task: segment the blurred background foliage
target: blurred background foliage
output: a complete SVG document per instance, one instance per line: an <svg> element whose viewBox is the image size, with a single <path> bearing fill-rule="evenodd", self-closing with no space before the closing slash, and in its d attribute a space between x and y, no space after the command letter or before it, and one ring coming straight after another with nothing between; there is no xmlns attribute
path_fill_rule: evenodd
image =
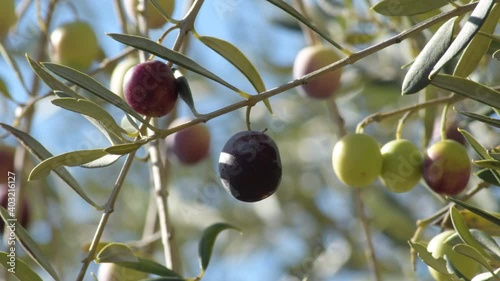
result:
<svg viewBox="0 0 500 281"><path fill-rule="evenodd" d="M257 280L268 281L323 280L370 280L370 275L364 253L365 239L354 202L351 188L345 186L334 176L331 166L331 150L337 138L327 103L304 98L294 89L271 98L275 116L270 115L261 103L251 111L252 129L265 130L278 143L282 157L284 175L278 192L269 198L254 204L242 203L229 196L220 185L216 170L219 151L230 136L245 128L245 110L240 110L212 120L207 124L212 134L211 158L196 166L188 168L172 161L170 176L170 205L176 238L180 246L185 276L198 275L197 245L203 229L215 222L228 222L244 230L241 236L233 232L223 233L217 243L212 262L203 280ZM292 80L291 69L295 55L306 44L299 25L289 16L265 1L225 0L207 0L195 24L198 33L224 39L236 45L256 66L269 89ZM89 206L57 178L50 176L44 180L26 183L25 191L34 210L34 220L28 230L52 261L64 281L76 276L83 254L82 246L91 241L101 214ZM416 228L415 220L427 217L442 207L443 203L421 184L406 194L391 194L378 181L362 191L367 213L371 223L376 251L385 280L431 280L424 264L418 261L416 273L412 270L408 242ZM388 111L422 101L423 95L400 96L400 86L406 70L401 68L412 60L433 33L426 31L396 45L392 46L345 68L337 104L349 131L353 132L357 123L369 114ZM385 19L369 10L369 1L319 1L306 1L307 12L315 24L352 50L359 50L406 29L431 15ZM36 107L31 133L54 154L108 145L95 128L80 116L55 108L48 99L42 99ZM140 241L151 194L147 163L135 161L102 240L123 242ZM106 57L113 57L125 47L106 36L105 32L121 32L111 1L84 1L68 0L58 3L50 30L65 22L77 19L88 21L94 28ZM34 76L24 58L24 54L35 54L41 30L36 19L35 4L31 1L16 1L17 6L31 2L27 11L5 42L5 46L19 64L24 78L29 82ZM196 74L185 73L190 84L199 113L207 113L240 100L238 95ZM252 93L251 85L229 63L192 37L185 54L241 89ZM95 170L70 168L87 192L99 202L105 202L124 159L109 167ZM423 151L426 144L422 113L410 116L403 130L403 137L414 141ZM495 131L481 123L460 120L461 126L471 131L485 147L498 145ZM3 58L0 62L0 74L15 100L23 102L28 96ZM372 135L382 144L394 139L398 119L390 119L367 127L366 132ZM473 75L475 80L489 84L500 81L498 63L483 64ZM471 200L487 210L498 211L498 190L486 188ZM16 109L14 103L0 97L0 122L12 124ZM180 19L188 1L177 1L174 18ZM161 242L153 243L152 254L158 261L162 261ZM97 79L105 85L109 85L110 70L96 74ZM179 101L176 115L192 116L186 105ZM479 109L476 102L461 102L459 108ZM164 46L172 46L175 37L172 33L164 42ZM6 137L0 142L16 146L13 137ZM426 233L428 237L438 232L439 227L430 227ZM425 112L432 117L439 116L439 108ZM161 34L161 30L151 30L150 37L155 39ZM108 110L119 120L121 116L115 107ZM46 12L47 1L40 1L42 13ZM97 272L97 265L92 264L90 271ZM446 94L434 89L436 96ZM21 258L29 261L25 254L19 253ZM28 172L36 162L25 167ZM44 84L42 93L50 91ZM145 151L141 150L137 156L145 156Z"/></svg>

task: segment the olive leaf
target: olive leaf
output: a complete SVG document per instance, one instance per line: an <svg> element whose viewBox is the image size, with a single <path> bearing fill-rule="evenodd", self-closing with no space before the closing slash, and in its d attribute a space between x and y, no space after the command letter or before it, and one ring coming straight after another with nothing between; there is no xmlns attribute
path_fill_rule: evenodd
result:
<svg viewBox="0 0 500 281"><path fill-rule="evenodd" d="M240 229L232 225L225 223L217 223L210 226L204 231L201 239L199 243L199 255L201 268L203 273L207 269L211 256L215 241L218 235L223 231L227 229L233 229L241 232Z"/></svg>
<svg viewBox="0 0 500 281"><path fill-rule="evenodd" d="M457 17L454 17L442 25L425 46L413 63L405 76L402 85L402 95L406 95L416 93L430 84L429 75L435 65L446 51L450 45L452 40L453 32Z"/></svg>
<svg viewBox="0 0 500 281"><path fill-rule="evenodd" d="M392 0L382 0L370 8L374 11L380 14L387 16L411 16L420 14L428 12L442 7L450 3L445 0L400 0L396 1Z"/></svg>
<svg viewBox="0 0 500 281"><path fill-rule="evenodd" d="M485 21L487 17L495 2L495 0L479 0L478 4L472 12L468 20L464 25L448 49L441 58L436 64L428 77L433 77L439 72L442 67L450 61L462 51L467 46L474 36L479 30Z"/></svg>
<svg viewBox="0 0 500 281"><path fill-rule="evenodd" d="M43 281L43 279L27 264L22 260L18 258L16 258L15 267L15 271L14 273L10 271L4 271L14 276L20 281ZM0 265L4 267L5 269L9 269L10 267L8 263L10 262L10 256L9 258L10 253L4 252L0 252Z"/></svg>
<svg viewBox="0 0 500 281"><path fill-rule="evenodd" d="M480 61L487 52L490 46L492 39L484 34L492 34L494 32L499 20L500 16L500 4L495 4L491 11L489 15L486 19L479 32L483 33L483 34L474 36L462 54L453 72L454 76L466 77L470 75L478 65Z"/></svg>
<svg viewBox="0 0 500 281"><path fill-rule="evenodd" d="M20 224L15 224L15 231L13 231L17 240L18 240L23 248L33 260L43 268L54 280L58 281L60 280L55 270L50 263L48 258L44 255L42 251L37 244L29 234L27 230L23 228ZM13 223L9 221L10 218L9 213L6 209L0 206L0 216L6 225Z"/></svg>
<svg viewBox="0 0 500 281"><path fill-rule="evenodd" d="M6 124L0 123L0 127L4 128L6 130L14 136L23 147L39 160L43 161L54 156L41 144L35 139L28 134L24 132L14 128ZM82 188L73 176L63 167L58 167L53 171L65 182L83 199L98 210L102 210L102 206L97 205L83 190Z"/></svg>

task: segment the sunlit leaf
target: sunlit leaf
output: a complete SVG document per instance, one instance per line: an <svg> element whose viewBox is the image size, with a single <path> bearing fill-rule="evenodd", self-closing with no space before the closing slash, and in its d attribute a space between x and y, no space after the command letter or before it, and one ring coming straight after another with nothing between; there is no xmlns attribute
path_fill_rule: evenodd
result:
<svg viewBox="0 0 500 281"><path fill-rule="evenodd" d="M238 228L229 224L223 223L217 223L212 225L205 230L201 239L199 243L199 253L200 263L202 271L206 270L210 261L211 256L215 241L218 235L223 231L228 229L232 229L242 232Z"/></svg>
<svg viewBox="0 0 500 281"><path fill-rule="evenodd" d="M166 277L182 278L179 274L154 261L138 257L134 253L132 249L125 244L119 243L109 243L100 250L96 257L95 261L98 263L114 263L120 266L132 269L139 271Z"/></svg>
<svg viewBox="0 0 500 281"><path fill-rule="evenodd" d="M121 134L126 132L119 126L111 115L104 109L95 103L89 100L82 99L66 98L59 98L57 99L53 99L51 102L55 105L74 112L82 114L97 128L105 135L112 144L118 144L128 141L122 137Z"/></svg>
<svg viewBox="0 0 500 281"><path fill-rule="evenodd" d="M35 139L26 133L12 127L6 124L0 123L0 126L6 130L14 136L23 147L39 160L43 161L54 156L42 145ZM103 208L98 205L84 192L79 184L73 176L63 167L55 168L54 172L76 192L80 197L93 206L99 210Z"/></svg>
<svg viewBox="0 0 500 281"><path fill-rule="evenodd" d="M249 59L236 47L232 44L226 41L217 38L205 36L199 36L198 39L207 46L216 52L223 57L232 64L249 80L256 90L258 94L266 91L265 85L258 71ZM264 102L270 113L272 113L272 109L268 99L265 99Z"/></svg>
<svg viewBox="0 0 500 281"><path fill-rule="evenodd" d="M492 273L494 269L491 267L486 259L477 249L466 244L458 244L453 247L453 250L476 261L486 268Z"/></svg>
<svg viewBox="0 0 500 281"><path fill-rule="evenodd" d="M96 256L95 261L99 263L107 263L112 262L110 263L123 262L138 262L139 260L134 254L132 249L125 244L121 243L109 243L100 250Z"/></svg>
<svg viewBox="0 0 500 281"><path fill-rule="evenodd" d="M486 36L482 35L476 35L468 45L464 52L462 54L454 70L453 74L454 76L467 77L472 73L488 50L492 39ZM495 4L485 21L480 30L480 32L487 34L492 34L497 26L500 16L500 4Z"/></svg>
<svg viewBox="0 0 500 281"><path fill-rule="evenodd" d="M449 75L441 74L437 74L430 83L440 88L448 90L464 96L474 100L478 101L496 108L500 108L500 93L492 88L486 86L476 82L463 78Z"/></svg>
<svg viewBox="0 0 500 281"><path fill-rule="evenodd" d="M472 212L499 226L500 226L500 217L494 215L486 211L476 207L470 204L451 197L448 197L448 199L454 202L464 208L467 209Z"/></svg>
<svg viewBox="0 0 500 281"><path fill-rule="evenodd" d="M500 169L500 161L492 159L488 159L484 160L472 160L473 163L478 166L484 168L492 169L496 170Z"/></svg>
<svg viewBox="0 0 500 281"><path fill-rule="evenodd" d="M426 247L419 243L414 243L410 241L408 242L410 246L415 250L420 258L428 265L434 269L444 274L449 274L447 269L446 266L446 262L443 258L439 258L437 259L433 257L431 253L427 251Z"/></svg>
<svg viewBox="0 0 500 281"><path fill-rule="evenodd" d="M105 149L103 150L106 152L110 154L119 155L124 155L135 151L141 147L143 145L140 143L129 143L127 144L121 144L112 146Z"/></svg>
<svg viewBox="0 0 500 281"><path fill-rule="evenodd" d="M475 229L470 229L471 234L478 243L495 255L497 259L500 258L500 248L496 241L490 236L488 234L490 229L488 228L487 228L483 230ZM491 232L493 236L494 235L498 235L499 230L498 226L497 226L495 231ZM483 218L478 216L480 218L485 221Z"/></svg>
<svg viewBox="0 0 500 281"><path fill-rule="evenodd" d="M147 122L122 99L101 84L96 80L90 76L84 73L68 67L62 65L51 63L43 63L43 66L59 76L79 86L93 94L98 97L114 105L135 118L140 121L154 131L159 131L153 127Z"/></svg>
<svg viewBox="0 0 500 281"><path fill-rule="evenodd" d="M457 111L457 113L487 124L495 127L500 128L500 121L499 119L495 119L487 116L474 113L470 112L461 111Z"/></svg>
<svg viewBox="0 0 500 281"><path fill-rule="evenodd" d="M17 239L20 243L23 248L33 260L43 268L54 280L58 281L60 280L55 270L50 263L49 260L43 253L39 247L26 230L18 223L16 223L14 233ZM4 222L7 227L12 223L9 219L11 219L8 211L4 208L0 206L0 215Z"/></svg>
<svg viewBox="0 0 500 281"><path fill-rule="evenodd" d="M9 253L5 252L0 252L0 265L4 267L10 276L14 276L20 281L43 281L41 277L31 268L22 260L16 257L15 266L15 274L7 270L12 267L8 264L10 261Z"/></svg>
<svg viewBox="0 0 500 281"><path fill-rule="evenodd" d="M35 180L40 179L46 176L53 170L59 167L64 166L74 167L75 166L80 166L99 159L109 154L102 149L94 149L92 150L85 150L73 151L54 156L43 161L33 168L29 176L29 180Z"/></svg>
<svg viewBox="0 0 500 281"><path fill-rule="evenodd" d="M481 255L489 257L489 255L483 250L481 245L477 242L471 234L469 230L469 226L467 225L465 221L456 207L451 207L450 210L450 216L454 227L461 239L467 244L472 247L480 253Z"/></svg>
<svg viewBox="0 0 500 281"><path fill-rule="evenodd" d="M110 33L109 36L115 40L124 44L138 49L143 50L183 67L221 84L236 92L245 98L249 98L250 95L240 90L222 79L183 54L173 51L147 38L133 35Z"/></svg>
<svg viewBox="0 0 500 281"><path fill-rule="evenodd" d="M485 20L493 6L496 0L479 0L478 4L472 12L467 22L463 26L458 34L455 38L446 52L436 64L431 72L430 77L435 76L439 72L442 67L450 61L462 51L473 38L476 33L478 32Z"/></svg>
<svg viewBox="0 0 500 281"><path fill-rule="evenodd" d="M268 2L274 5L287 13L314 31L324 39L334 46L340 50L347 51L340 45L330 38L327 34L323 32L318 28L309 20L284 1L282 0L265 0Z"/></svg>
<svg viewBox="0 0 500 281"><path fill-rule="evenodd" d="M430 82L429 75L436 63L446 51L450 44L452 39L454 26L456 21L456 17L449 20L441 26L429 41L417 57L405 76L402 85L402 94L404 95L416 93L427 86Z"/></svg>
<svg viewBox="0 0 500 281"><path fill-rule="evenodd" d="M396 1L392 0L382 0L372 7L371 9L380 14L387 16L409 16L416 15L428 12L433 10L438 9L448 4L447 0L400 0Z"/></svg>
<svg viewBox="0 0 500 281"><path fill-rule="evenodd" d="M471 134L467 131L463 129L458 128L458 130L464 137L471 146L477 153L482 159L492 159L492 157L488 155L487 151Z"/></svg>

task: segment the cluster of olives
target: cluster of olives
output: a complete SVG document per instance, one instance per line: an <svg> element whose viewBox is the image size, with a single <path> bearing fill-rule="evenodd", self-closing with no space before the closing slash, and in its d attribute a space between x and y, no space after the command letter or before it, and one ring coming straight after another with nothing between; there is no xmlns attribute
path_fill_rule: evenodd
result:
<svg viewBox="0 0 500 281"><path fill-rule="evenodd" d="M429 147L424 156L413 143L404 139L399 139L388 142L381 149L373 137L365 134L348 134L335 144L332 155L332 161L334 172L342 182L349 186L362 187L370 185L375 180L380 177L385 186L392 192L406 192L410 190L418 183L422 176L429 187L438 194L449 195L456 195L465 189L469 180L471 168L466 148L459 142L449 139L442 140Z"/></svg>
<svg viewBox="0 0 500 281"><path fill-rule="evenodd" d="M232 136L224 146L219 158L219 171L222 184L225 189L237 199L246 202L254 202L266 198L275 192L281 180L282 170L280 155L276 143L265 133L254 131L243 131ZM137 64L128 70L123 79L123 97L132 108L139 113L151 117L158 117L168 114L174 106L178 95L176 80L170 67L159 61L151 61ZM209 152L210 133L204 124L195 124L166 137L166 141L174 159L183 164L194 164L205 158ZM186 119L176 119L170 127L176 127L190 121Z"/></svg>

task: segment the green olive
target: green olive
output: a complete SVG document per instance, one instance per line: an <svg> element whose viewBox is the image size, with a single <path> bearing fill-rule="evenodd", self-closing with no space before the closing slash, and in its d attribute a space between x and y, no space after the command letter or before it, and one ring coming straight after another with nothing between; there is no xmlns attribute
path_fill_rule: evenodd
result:
<svg viewBox="0 0 500 281"><path fill-rule="evenodd" d="M412 142L403 139L399 139L387 143L381 148L381 152L383 160L381 178L385 186L391 191L400 193L409 191L418 183L422 176L421 169L422 171L423 156L419 149Z"/></svg>
<svg viewBox="0 0 500 281"><path fill-rule="evenodd" d="M339 179L348 186L362 187L370 185L381 173L382 165L382 157L379 146L375 139L368 135L364 134L351 134L345 136L336 143L333 150L332 157L333 170Z"/></svg>

